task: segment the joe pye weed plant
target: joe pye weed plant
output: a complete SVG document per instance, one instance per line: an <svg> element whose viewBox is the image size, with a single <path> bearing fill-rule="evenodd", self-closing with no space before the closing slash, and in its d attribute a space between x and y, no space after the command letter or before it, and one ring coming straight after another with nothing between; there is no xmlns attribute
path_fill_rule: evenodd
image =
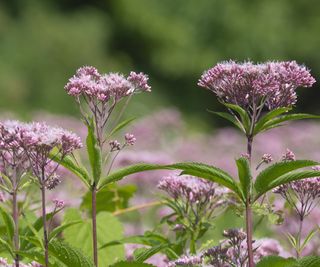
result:
<svg viewBox="0 0 320 267"><path fill-rule="evenodd" d="M165 165L141 163L114 170L115 162L122 151L136 142L135 136L127 132L120 140L115 139L115 135L122 131L133 119L122 120L126 107L135 94L151 91L146 74L131 72L127 77L117 73L100 74L96 68L88 66L80 68L65 86L66 93L73 97L79 108L83 122L87 129L87 136L85 142L86 158L73 153L83 146L78 136L61 128L49 126L45 123L23 123L15 121L5 121L0 124L1 188L9 198L0 204L0 214L5 224L0 236L1 250L8 259L1 258L5 267L14 261L14 266L35 266L39 264L46 266L150 266L144 262L152 256L163 254L166 258L166 266L235 266L239 267L268 266L315 266L320 260L316 257L301 258L301 254L308 241L318 232L314 228L303 241L301 235L304 218L316 207L319 196L319 163L311 160L296 160L293 153L288 150L282 161L271 164L273 157L265 152L257 166L252 165L252 155L256 136L292 120L319 118L315 115L290 113L297 101L296 88L301 87L311 87L315 81L307 68L294 62L269 62L258 64L250 62L240 63L229 61L223 62L204 72L197 85L212 91L229 112L212 112L234 124L246 137L246 152L236 162L238 177L234 177L227 172L212 165L193 162L185 162ZM106 210L103 201L111 201L113 210L117 209L119 214L127 210L118 207L120 190L116 183L131 174L158 169L181 170L159 180L158 188L167 194L160 203L170 208L171 213L163 217L154 231L148 231L143 235L117 238L114 234L120 226L112 215L101 212ZM269 191L279 194L288 201L300 218L300 227L297 236L287 235L296 252L296 258L267 257L269 248L278 246L275 240L254 240L254 213L257 206L263 207ZM86 206L85 215L74 209L65 209L65 218L62 224L57 226L53 223L56 214L63 210L63 202L58 199L54 201L54 208L48 212L46 191L55 189L63 178L59 176L59 167L65 167L82 182L87 190L83 199L82 207ZM236 206L238 211L243 213L245 222L242 229L224 229L223 240L210 240L207 244L203 243L203 237L208 236L216 218L231 206ZM124 256L106 255L106 249L127 243L144 245L134 252L134 261L123 262ZM25 202L31 189L39 192L41 211L38 220L31 208L38 204ZM90 247L75 242L76 236L86 234L81 243L90 240ZM89 168L81 162L88 162ZM127 212L136 209L132 206ZM81 245L86 248L80 251Z"/></svg>

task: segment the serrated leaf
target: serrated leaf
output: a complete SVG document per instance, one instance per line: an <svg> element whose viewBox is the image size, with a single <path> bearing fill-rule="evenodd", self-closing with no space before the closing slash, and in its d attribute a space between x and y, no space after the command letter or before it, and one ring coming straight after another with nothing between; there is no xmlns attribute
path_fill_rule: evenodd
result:
<svg viewBox="0 0 320 267"><path fill-rule="evenodd" d="M293 267L294 263L295 265L296 260L292 258L283 258L279 256L269 256L262 258L262 260L255 266L258 267Z"/></svg>
<svg viewBox="0 0 320 267"><path fill-rule="evenodd" d="M306 160L294 160L296 161L279 162L272 165L268 167L258 174L258 175L254 184L254 187L257 193L257 198L272 188L271 183L273 182L279 177L287 173L301 168L313 166L318 165L318 163L314 161Z"/></svg>
<svg viewBox="0 0 320 267"><path fill-rule="evenodd" d="M283 122L295 120L308 119L319 119L320 117L319 115L315 115L302 113L297 113L299 114L291 114L280 116L271 120L264 124L264 126L259 130L261 131L259 132L268 130L268 129L276 127L277 125Z"/></svg>
<svg viewBox="0 0 320 267"><path fill-rule="evenodd" d="M94 263L92 261L88 256L84 255L82 251L79 249L73 247L68 244L56 240L52 240L49 244L49 253L67 266L88 267L94 267Z"/></svg>
<svg viewBox="0 0 320 267"><path fill-rule="evenodd" d="M6 231L8 236L8 241L11 245L13 239L15 226L14 223L12 216L1 206L0 207L0 213L4 221L6 227Z"/></svg>
<svg viewBox="0 0 320 267"><path fill-rule="evenodd" d="M24 251L18 251L17 253L21 256L29 259L30 260L34 261L43 265L45 265L45 262L44 253L39 251L40 250L33 249L32 250ZM62 267L62 265L58 263L50 257L49 260L50 267Z"/></svg>
<svg viewBox="0 0 320 267"><path fill-rule="evenodd" d="M243 125L242 125L240 121L238 121L235 117L228 113L224 112L216 112L208 110L208 112L212 113L213 114L217 115L229 121L235 125L237 127L243 132L245 133L246 132Z"/></svg>
<svg viewBox="0 0 320 267"><path fill-rule="evenodd" d="M308 257L304 257L298 260L297 259L297 264L291 267L319 267L320 265L320 257L318 256L306 256Z"/></svg>
<svg viewBox="0 0 320 267"><path fill-rule="evenodd" d="M115 264L110 266L111 267L156 267L153 265L144 263L136 262L119 262Z"/></svg>
<svg viewBox="0 0 320 267"><path fill-rule="evenodd" d="M178 163L170 165L167 165L172 168L182 170L182 174L187 174L206 179L224 186L228 188L234 192L243 200L243 195L240 188L239 188L237 184L234 180L231 175L230 175L226 172L220 169L213 166L201 163L189 162L185 162L183 163Z"/></svg>
<svg viewBox="0 0 320 267"><path fill-rule="evenodd" d="M61 233L66 229L72 226L82 222L82 220L76 220L78 221L74 221L69 223L65 223L55 228L50 232L49 237L49 241L51 240Z"/></svg>
<svg viewBox="0 0 320 267"><path fill-rule="evenodd" d="M22 236L26 236L31 237L33 236L37 238L42 245L42 238L40 234L38 232L42 229L43 225L43 221L42 217L39 217L35 222L31 223L30 222L27 217L29 216L24 216L23 219L27 226L22 232ZM30 247L30 243L23 239L20 245L20 249L24 251L25 250L26 250ZM51 219L54 215L58 213L61 210L57 210L54 212L48 213L46 216L47 221Z"/></svg>
<svg viewBox="0 0 320 267"><path fill-rule="evenodd" d="M65 212L63 223L68 223L77 220L82 220L83 222L75 225L72 227L65 229L64 234L64 240L74 247L81 249L87 256L92 257L93 253L92 244L92 223L90 219L82 218L80 211L76 209L69 208ZM105 244L114 240L118 240L123 238L123 229L122 225L116 217L111 214L107 212L101 212L97 214L97 224L98 244L98 248ZM107 247L103 249L100 249L98 254L99 258L99 267L106 267L113 263L125 259L124 245L118 245L111 247Z"/></svg>
<svg viewBox="0 0 320 267"><path fill-rule="evenodd" d="M101 211L105 211L112 212L116 211L118 209L124 209L128 207L129 201L131 197L133 197L136 190L136 185L124 185L120 186L116 184L110 184L97 192L96 197L96 209L97 213ZM82 200L81 207L90 211L92 210L92 192L87 192Z"/></svg>
<svg viewBox="0 0 320 267"><path fill-rule="evenodd" d="M137 118L130 118L126 120L125 120L120 123L113 129L109 135L109 137L113 135L117 132L119 131L128 125L136 119Z"/></svg>
<svg viewBox="0 0 320 267"><path fill-rule="evenodd" d="M89 188L91 183L91 179L85 167L81 166L80 166L74 161L72 157L67 155L68 156L61 157L61 156L55 149L50 152L50 158L64 167L70 171L76 176L81 179L82 182Z"/></svg>
<svg viewBox="0 0 320 267"><path fill-rule="evenodd" d="M169 167L171 166L166 165L150 164L141 163L139 164L133 165L123 168L120 169L112 173L105 177L101 178L101 179L98 184L98 190L102 189L102 188L111 183L118 181L131 174L138 173L138 172L154 170L163 169L173 169Z"/></svg>
<svg viewBox="0 0 320 267"><path fill-rule="evenodd" d="M263 116L261 118L256 124L254 128L254 135L255 135L261 131L263 130L264 125L276 117L292 109L288 107L281 107L279 108L278 108L269 112Z"/></svg>
<svg viewBox="0 0 320 267"><path fill-rule="evenodd" d="M241 187L243 193L245 198L249 195L247 194L251 194L252 180L251 172L249 162L246 158L242 157L238 159L237 158L236 162L238 170L238 174Z"/></svg>
<svg viewBox="0 0 320 267"><path fill-rule="evenodd" d="M98 145L98 141L95 132L95 127L96 127L93 121L92 119L89 126L88 124L88 134L86 140L87 150L90 163L92 172L93 178L97 185L99 181L101 176L102 166L101 152L99 147Z"/></svg>
<svg viewBox="0 0 320 267"><path fill-rule="evenodd" d="M231 109L239 114L240 117L246 133L249 133L250 131L251 123L250 118L246 111L244 109L237 105L225 103L223 103L224 105L230 109Z"/></svg>
<svg viewBox="0 0 320 267"><path fill-rule="evenodd" d="M289 173L283 175L278 178L272 182L268 185L267 191L277 187L283 184L289 183L290 182L307 178L319 177L320 175L320 171L315 171L311 170L309 171L305 171Z"/></svg>

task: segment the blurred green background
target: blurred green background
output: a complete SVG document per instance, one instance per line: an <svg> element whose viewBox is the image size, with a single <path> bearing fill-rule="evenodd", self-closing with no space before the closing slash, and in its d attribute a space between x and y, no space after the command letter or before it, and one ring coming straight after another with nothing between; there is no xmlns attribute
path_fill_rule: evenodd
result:
<svg viewBox="0 0 320 267"><path fill-rule="evenodd" d="M205 90L197 87L196 83L202 72L220 61L231 59L260 61L271 60L295 60L308 66L316 78L320 77L320 36L319 32L320 20L319 12L320 0L261 0L257 1L245 0L203 0L199 1L183 0L89 0L0 0L0 111L11 111L27 117L33 110L44 110L56 113L78 115L77 108L72 98L66 95L63 88L69 77L73 75L78 67L85 65L94 65L102 72L122 72L127 73L131 70L142 71L149 74L153 90L152 94L138 97L132 107L139 115L168 106L175 106L182 110L185 117L202 122L210 121L211 125L215 123L205 109L219 109L215 97ZM320 94L318 83L311 89L300 89L299 96L298 109L307 112L320 112L318 101Z"/></svg>

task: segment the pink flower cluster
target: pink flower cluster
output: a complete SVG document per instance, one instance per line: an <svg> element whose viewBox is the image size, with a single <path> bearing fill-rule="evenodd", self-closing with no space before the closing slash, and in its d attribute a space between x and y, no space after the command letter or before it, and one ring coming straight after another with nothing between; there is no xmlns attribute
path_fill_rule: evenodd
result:
<svg viewBox="0 0 320 267"><path fill-rule="evenodd" d="M66 84L65 89L69 95L76 97L83 96L103 102L107 102L111 98L115 99L116 101L124 97L132 94L138 92L143 91L150 92L151 88L148 84L148 76L142 73L131 72L127 78L124 75L116 73L100 74L97 69L91 66L85 66L78 69L75 75L71 78L70 78L68 83Z"/></svg>
<svg viewBox="0 0 320 267"><path fill-rule="evenodd" d="M263 104L270 110L281 107L290 107L296 103L297 99L295 90L299 87L311 87L316 80L311 76L310 71L304 66L298 65L295 61L281 62L268 62L260 64L254 64L251 62L237 63L233 61L229 61L220 63L203 73L198 83L199 86L206 88L212 91L217 95L219 99L225 102L235 104L245 108L256 106L257 107Z"/></svg>
<svg viewBox="0 0 320 267"><path fill-rule="evenodd" d="M21 267L40 267L42 266L38 263L33 261L34 262L32 262L28 264L27 264L20 262L19 265ZM13 266L13 265L9 263L7 259L5 258L0 257L0 267L9 267Z"/></svg>
<svg viewBox="0 0 320 267"><path fill-rule="evenodd" d="M172 197L175 199L183 199L191 203L199 203L210 200L212 198L217 195L222 195L221 189L217 187L217 185L209 181L200 178L189 176L169 175L171 176L166 176L162 178L158 184L158 188L165 191Z"/></svg>
<svg viewBox="0 0 320 267"><path fill-rule="evenodd" d="M59 177L53 175L56 169L56 166L52 166L52 162L49 158L49 154L53 148L57 148L63 157L64 156L73 152L73 150L81 148L82 144L80 138L73 133L63 129L62 128L52 127L44 123L24 123L16 121L7 121L0 123L0 147L1 151L4 156L2 158L11 153L17 151L24 156L23 160L29 162L34 173L38 178L42 176L42 171L48 178L52 178L45 186L51 189L59 183Z"/></svg>

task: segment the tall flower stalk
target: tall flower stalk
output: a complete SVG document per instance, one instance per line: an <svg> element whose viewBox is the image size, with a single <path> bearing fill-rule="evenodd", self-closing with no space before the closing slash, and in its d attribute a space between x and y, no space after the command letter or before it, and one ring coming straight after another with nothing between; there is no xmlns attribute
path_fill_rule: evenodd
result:
<svg viewBox="0 0 320 267"><path fill-rule="evenodd" d="M290 116L277 120L278 116L290 110L297 100L296 89L299 87L311 87L315 80L307 69L303 66L298 65L295 61L287 62L268 62L261 64L253 64L252 62L238 63L231 61L218 64L204 73L200 79L198 85L207 89L215 93L220 101L227 107L231 115L223 113L216 113L232 122L245 133L247 140L247 152L249 167L250 169L254 138L258 133L272 128L278 126L280 122L292 119L299 119L304 117ZM244 201L245 207L246 229L248 253L249 267L253 267L254 265L252 242L253 230L252 203L252 177L243 178L248 181L245 189L247 192ZM266 116L262 116L264 112L267 112Z"/></svg>
<svg viewBox="0 0 320 267"><path fill-rule="evenodd" d="M83 120L88 129L87 145L88 155L92 171L92 177L85 180L91 192L92 202L91 201L92 209L92 229L93 251L93 257L95 265L98 266L97 222L96 217L97 213L96 208L96 200L99 182L103 173L104 163L108 164L106 176L109 173L117 157L122 149L129 145L133 145L135 141L135 137L130 134L126 134L124 144L121 145L117 140L110 140L111 136L115 129L111 129L110 120L117 106L125 99L127 99L122 108L114 120L117 123L122 115L132 95L141 92L150 92L151 88L148 84L148 78L145 74L132 72L126 78L124 75L116 73L100 74L96 68L90 66L86 66L77 70L76 74L69 80L65 87L66 92L75 98L81 112ZM119 129L127 124L126 122L120 126L114 126ZM111 131L106 133L107 128Z"/></svg>
<svg viewBox="0 0 320 267"><path fill-rule="evenodd" d="M23 175L25 175L29 168L29 164L27 162L27 157L25 152L21 144L21 132L24 127L24 124L17 121L6 121L0 124L0 157L2 168L1 173L3 184L0 186L12 196L12 216L14 223L14 227L13 242L15 251L19 251L20 247L19 234L19 213L20 215L18 204L18 192L23 186L23 180L22 182ZM14 260L15 267L19 267L20 263L19 255L16 253Z"/></svg>
<svg viewBox="0 0 320 267"><path fill-rule="evenodd" d="M53 189L60 181L55 172L59 165L59 164L52 161L50 154L54 148L59 154L63 157L82 147L82 144L79 137L72 133L60 128L51 127L43 123L32 123L25 125L21 133L21 142L29 161L33 174L37 179L41 192L41 204L42 210L44 251L45 267L49 267L49 246L47 217L46 204L46 189Z"/></svg>

